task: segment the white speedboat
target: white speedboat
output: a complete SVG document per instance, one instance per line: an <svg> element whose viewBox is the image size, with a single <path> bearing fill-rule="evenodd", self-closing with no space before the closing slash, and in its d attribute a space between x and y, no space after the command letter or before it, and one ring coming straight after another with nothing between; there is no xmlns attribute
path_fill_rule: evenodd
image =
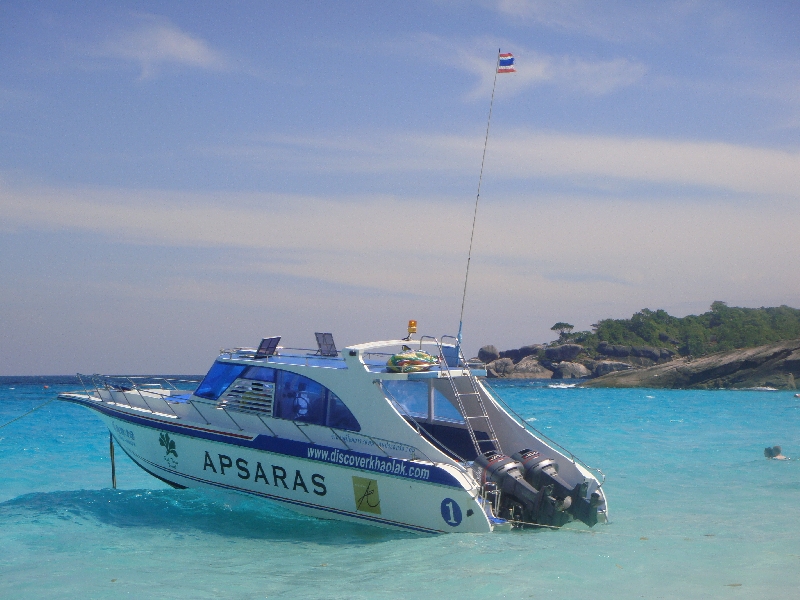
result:
<svg viewBox="0 0 800 600"><path fill-rule="evenodd" d="M338 353L330 334L317 334L317 351L278 348L279 338L265 338L258 348L225 350L220 354L198 387L143 379L80 375L85 389L58 397L95 410L108 427L113 441L143 470L176 488L204 486L239 492L278 502L302 513L424 533L483 532L529 526L558 527L576 519L590 526L607 520L607 502L600 482L591 469L535 431L488 390L481 365L468 365L455 338L382 341L351 346ZM416 352L427 350L434 360L405 364L396 355L413 348Z"/></svg>

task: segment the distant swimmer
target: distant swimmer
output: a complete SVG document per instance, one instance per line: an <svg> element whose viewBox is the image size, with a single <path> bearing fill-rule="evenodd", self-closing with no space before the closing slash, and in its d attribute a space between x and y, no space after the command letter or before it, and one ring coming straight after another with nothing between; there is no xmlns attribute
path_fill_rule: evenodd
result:
<svg viewBox="0 0 800 600"><path fill-rule="evenodd" d="M764 449L764 454L767 459L785 460L789 460L789 458L781 454L782 450L780 446L775 446L773 447L768 447Z"/></svg>

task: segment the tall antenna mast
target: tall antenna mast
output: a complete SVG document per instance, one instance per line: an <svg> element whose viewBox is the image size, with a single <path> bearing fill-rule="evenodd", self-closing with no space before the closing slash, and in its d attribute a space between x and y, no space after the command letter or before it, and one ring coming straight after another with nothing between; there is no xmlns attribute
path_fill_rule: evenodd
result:
<svg viewBox="0 0 800 600"><path fill-rule="evenodd" d="M472 225L468 257L465 276L465 280L462 298L461 310L457 340L459 346L461 346L463 318L468 279L476 220L484 167L490 127L497 76L500 64L500 49L498 49L493 85L484 144L483 153L480 172Z"/></svg>

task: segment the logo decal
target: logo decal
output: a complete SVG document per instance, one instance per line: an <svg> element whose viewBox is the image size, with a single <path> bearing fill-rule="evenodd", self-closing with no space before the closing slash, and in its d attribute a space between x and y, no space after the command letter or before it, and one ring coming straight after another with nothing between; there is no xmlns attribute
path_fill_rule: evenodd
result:
<svg viewBox="0 0 800 600"><path fill-rule="evenodd" d="M447 524L453 527L458 526L462 520L462 514L459 506L452 498L445 498L441 504L441 513L442 517Z"/></svg>
<svg viewBox="0 0 800 600"><path fill-rule="evenodd" d="M117 435L116 439L134 446L136 445L135 436L134 432L117 424L116 422L112 422L113 427Z"/></svg>
<svg viewBox="0 0 800 600"><path fill-rule="evenodd" d="M381 514L379 493L377 480L354 476L352 478L356 509L359 511L377 514Z"/></svg>
<svg viewBox="0 0 800 600"><path fill-rule="evenodd" d="M168 433L161 433L159 440L160 445L165 448L165 453L164 460L171 468L175 468L179 462L177 460L178 456L175 441L171 439ZM169 455L174 455L174 458L173 458Z"/></svg>

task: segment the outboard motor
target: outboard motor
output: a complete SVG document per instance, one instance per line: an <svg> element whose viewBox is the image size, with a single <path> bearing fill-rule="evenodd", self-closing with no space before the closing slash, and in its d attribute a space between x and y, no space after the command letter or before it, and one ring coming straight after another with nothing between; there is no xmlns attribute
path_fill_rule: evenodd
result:
<svg viewBox="0 0 800 600"><path fill-rule="evenodd" d="M566 511L570 505L552 496L554 486L548 485L538 489L524 479L522 463L508 456L489 451L476 457L475 463L483 468L482 483L495 482L501 493L500 509L498 516L521 523L561 526L572 519Z"/></svg>
<svg viewBox="0 0 800 600"><path fill-rule="evenodd" d="M575 518L585 523L591 527L597 523L598 518L597 507L601 495L595 491L587 499L588 483L585 481L572 487L558 475L558 463L554 460L543 456L537 451L526 449L512 455L512 459L516 461L522 466L521 470L525 481L537 488L542 488L552 486L552 495L559 499L563 506L562 510L566 510Z"/></svg>

